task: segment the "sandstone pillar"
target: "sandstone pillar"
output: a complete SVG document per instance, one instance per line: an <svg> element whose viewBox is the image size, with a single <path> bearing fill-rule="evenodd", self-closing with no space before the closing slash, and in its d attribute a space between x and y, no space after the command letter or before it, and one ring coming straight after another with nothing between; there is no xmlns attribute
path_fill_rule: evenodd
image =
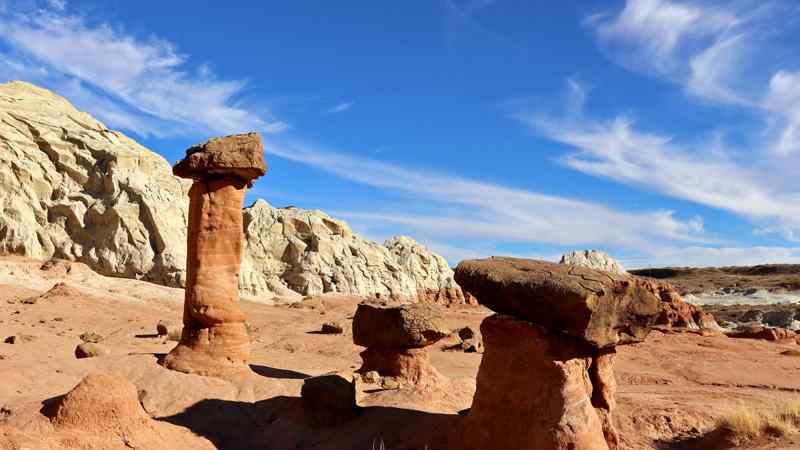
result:
<svg viewBox="0 0 800 450"><path fill-rule="evenodd" d="M619 439L612 420L616 387L613 370L615 346L644 341L660 312L661 304L656 283L629 275L516 258L491 258L483 260L463 261L456 270L455 278L465 292L476 297L478 302L499 313L484 320L481 326L485 349L479 370L473 404L453 438L463 449L482 450L509 448L523 450L617 450Z"/></svg>
<svg viewBox="0 0 800 450"><path fill-rule="evenodd" d="M238 277L243 249L243 220L242 211L244 195L252 181L266 172L260 135L246 134L213 139L187 150L187 157L173 168L175 175L195 180L189 192L190 200L187 243L187 276L184 307L183 330L180 342L164 359L165 367L183 372L214 376L219 376L248 370L249 339L245 325L245 316L238 304Z"/></svg>

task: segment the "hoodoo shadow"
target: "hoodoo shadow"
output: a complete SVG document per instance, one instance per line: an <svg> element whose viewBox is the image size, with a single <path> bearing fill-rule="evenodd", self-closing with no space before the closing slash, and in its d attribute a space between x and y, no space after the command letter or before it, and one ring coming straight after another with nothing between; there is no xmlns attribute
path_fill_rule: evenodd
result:
<svg viewBox="0 0 800 450"><path fill-rule="evenodd" d="M259 375L267 378L282 379L291 379L302 380L311 377L310 375L303 373L291 370L271 367L262 365L250 364L250 367L252 371Z"/></svg>
<svg viewBox="0 0 800 450"><path fill-rule="evenodd" d="M453 430L460 417L454 414L438 414L399 408L374 406L361 408L357 414L349 420L330 426L321 425L313 419L311 412L305 409L301 398L295 397L279 396L252 403L212 399L203 400L189 407L182 413L157 419L162 421L187 428L210 441L220 450L262 449L267 450L317 449L322 450L359 450L383 447L396 450L448 449L448 430Z"/></svg>

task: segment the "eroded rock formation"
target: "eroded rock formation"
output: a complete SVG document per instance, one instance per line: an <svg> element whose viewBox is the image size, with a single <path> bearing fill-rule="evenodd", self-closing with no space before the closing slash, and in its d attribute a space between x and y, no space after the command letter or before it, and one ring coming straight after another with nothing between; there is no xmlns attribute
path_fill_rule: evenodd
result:
<svg viewBox="0 0 800 450"><path fill-rule="evenodd" d="M449 335L450 331L444 326L441 315L436 306L422 303L410 304L399 304L385 303L373 300L359 304L353 320L353 340L356 345L367 347L361 354L363 363L358 372L364 374L374 371L384 377L394 378L402 384L417 387L435 386L441 383L444 377L430 364L426 347Z"/></svg>
<svg viewBox="0 0 800 450"><path fill-rule="evenodd" d="M174 166L174 173L179 176L194 179L189 194L190 198L188 231L187 276L182 335L179 344L165 357L165 367L183 372L207 375L223 375L237 371L246 370L249 353L249 340L245 324L245 316L238 304L238 277L244 245L242 231L242 205L246 187L256 178L266 173L261 138L256 133L212 139L202 145L192 147L187 150L187 157Z"/></svg>
<svg viewBox="0 0 800 450"><path fill-rule="evenodd" d="M621 263L617 261L609 255L604 252L595 250L585 250L581 251L575 251L563 254L560 260L560 264L585 267L593 269L601 270L617 274L627 274L627 272Z"/></svg>
<svg viewBox="0 0 800 450"><path fill-rule="evenodd" d="M615 450L619 440L612 419L616 386L613 371L615 346L643 341L661 310L657 284L644 279L576 266L512 258L492 258L484 260L463 261L456 269L456 279L466 292L475 296L480 303L499 313L485 319L481 326L485 349L479 370L473 403L454 439L465 448L480 450L511 448L523 450Z"/></svg>
<svg viewBox="0 0 800 450"><path fill-rule="evenodd" d="M56 258L82 262L103 275L142 279L169 286L185 286L186 237L190 182L172 175L170 165L164 158L74 107L65 98L27 83L14 81L0 86L0 254L18 254L41 260ZM463 297L445 260L409 238L397 237L378 245L354 235L346 224L319 211L273 207L262 200L244 210L246 247L239 285L241 294L265 300L277 295L316 295L327 291L366 296L377 295L462 303ZM213 161L197 161L198 169Z"/></svg>

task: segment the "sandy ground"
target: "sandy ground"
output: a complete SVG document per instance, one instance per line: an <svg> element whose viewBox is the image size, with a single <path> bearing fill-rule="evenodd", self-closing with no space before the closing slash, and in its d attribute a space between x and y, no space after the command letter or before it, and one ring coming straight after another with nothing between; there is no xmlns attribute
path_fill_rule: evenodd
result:
<svg viewBox="0 0 800 450"><path fill-rule="evenodd" d="M330 295L320 298L323 308L305 308L244 302L252 341L251 376L225 380L176 373L162 368L156 361L176 344L154 334L159 319L180 323L183 291L142 282L101 277L80 264L55 264L42 271L42 263L18 258L0 259L0 341L9 336L32 335L30 342L0 345L0 433L31 444L30 449L46 448L49 422L38 412L47 401L67 392L89 373L99 371L123 375L137 386L140 402L151 417L176 426L188 435L202 437L219 449L368 449L384 447L389 450L447 448L447 435L459 418L458 412L470 407L481 354L442 350L455 341L447 340L430 349L432 363L451 381L436 391L421 393L376 389L366 393L361 414L331 425L305 415L299 396L304 378L336 370L358 368L360 348L352 344L352 335L325 335L317 333L323 322L342 321L348 329L358 298ZM800 399L800 357L783 355L783 350L800 349L795 343L775 343L653 331L645 343L620 348L617 360L618 402L616 421L624 449L690 449L692 441L710 429L718 417L741 405L760 411ZM97 332L112 355L78 360L73 352L84 332ZM446 317L452 327L476 326L491 312L482 308L447 308ZM762 441L742 448L800 448L800 439ZM51 295L41 295L62 280L68 286ZM37 298L34 304L22 300Z"/></svg>

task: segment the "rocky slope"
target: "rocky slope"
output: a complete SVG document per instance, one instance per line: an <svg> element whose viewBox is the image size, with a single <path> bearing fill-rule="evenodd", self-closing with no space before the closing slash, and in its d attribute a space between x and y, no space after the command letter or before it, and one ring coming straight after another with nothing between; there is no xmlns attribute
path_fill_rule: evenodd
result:
<svg viewBox="0 0 800 450"><path fill-rule="evenodd" d="M38 259L58 258L83 262L103 275L141 279L169 286L183 286L185 277L187 196L189 183L172 175L170 164L162 157L77 109L64 98L25 82L10 82L0 87L0 253L21 255ZM345 223L318 211L306 211L294 208L277 209L260 200L244 211L247 246L240 278L241 294L266 300L276 295L295 296L332 292L361 295L380 295L448 302L463 302L463 297L445 260L407 237L394 238L381 245L356 237Z"/></svg>

